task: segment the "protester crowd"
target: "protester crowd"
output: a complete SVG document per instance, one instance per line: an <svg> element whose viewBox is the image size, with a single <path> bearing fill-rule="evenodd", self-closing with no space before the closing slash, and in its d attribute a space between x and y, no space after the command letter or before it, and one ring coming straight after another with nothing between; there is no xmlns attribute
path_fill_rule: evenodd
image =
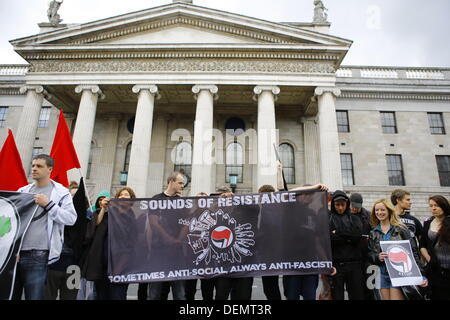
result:
<svg viewBox="0 0 450 320"><path fill-rule="evenodd" d="M392 192L390 199L378 199L368 211L364 208L362 194L356 193L349 195L340 190L330 190L324 185L318 184L313 186L305 186L292 190L324 190L329 192L329 205L328 212L333 268L331 275L284 275L282 280L283 288L279 288L279 276L269 276L262 279L264 293L269 300L280 300L284 297L290 300L315 300L318 293L319 282L323 282L320 299L344 300L347 296L349 300L393 300L416 299L450 300L450 204L448 199L439 195L433 195L428 198L430 217L422 224L411 212L412 199L408 191L399 189ZM35 201L39 208L24 237L18 260L14 290L14 299L40 299L64 299L127 300L128 285L111 283L107 276L108 264L108 206L111 196L107 191L99 193L92 207L86 206L75 209L72 198L82 186L72 182L68 189L49 178L54 165L53 159L47 155L36 155L32 163L32 176L34 183L20 189L20 192L35 193ZM393 287L386 266L388 254L381 249L380 241L408 240L423 277L422 283L417 286ZM199 281L203 300L249 300L252 296L253 278L219 278ZM155 282L139 285L138 300L167 300L171 290L173 299L182 300L194 300L198 280ZM167 180L167 187L164 192L153 197L160 199L180 196L184 186L184 176L174 172ZM76 285L69 287L70 280L67 271L73 265L80 267L81 279ZM132 188L124 187L115 194L114 198L136 198ZM234 194L226 187L222 187L210 196L230 197ZM260 186L259 193L276 191L274 186ZM158 221L149 217L150 225L158 230ZM379 270L374 278L368 270ZM196 196L208 196L205 192Z"/></svg>

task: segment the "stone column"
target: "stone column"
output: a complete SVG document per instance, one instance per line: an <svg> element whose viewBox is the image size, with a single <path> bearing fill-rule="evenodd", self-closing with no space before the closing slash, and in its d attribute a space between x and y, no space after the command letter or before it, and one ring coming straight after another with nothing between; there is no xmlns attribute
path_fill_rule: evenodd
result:
<svg viewBox="0 0 450 320"><path fill-rule="evenodd" d="M315 88L315 95L318 100L318 112L319 130L320 152L320 160L321 182L326 185L332 190L342 190L342 183L340 157L339 140L337 126L335 103L335 98L341 94L340 90L333 87L329 88L321 87Z"/></svg>
<svg viewBox="0 0 450 320"><path fill-rule="evenodd" d="M155 194L161 193L161 189L165 184L165 180L166 178L164 174L166 154L168 127L168 122L170 118L169 114L158 114L155 118L155 122L153 130L154 134L152 137L150 158L149 169L149 173L147 181L147 192L148 196L152 196ZM173 165L172 170L173 172Z"/></svg>
<svg viewBox="0 0 450 320"><path fill-rule="evenodd" d="M305 172L305 184L316 184L321 182L320 161L320 152L319 147L320 143L318 135L318 128L317 122L318 122L316 117L305 117L301 119L303 125L304 141Z"/></svg>
<svg viewBox="0 0 450 320"><path fill-rule="evenodd" d="M218 90L217 86L213 85L195 85L192 90L197 100L196 114L194 126L193 160L192 168L191 191L191 195L195 195L199 192L205 192L209 194L214 191L214 187L212 184L212 154L213 122L213 109L214 101L218 98L217 94Z"/></svg>
<svg viewBox="0 0 450 320"><path fill-rule="evenodd" d="M25 102L22 111L17 132L15 138L18 149L21 156L24 169L27 174L30 172L30 167L32 159L32 152L35 140L41 107L42 107L44 96L47 93L42 86L24 86L20 88L20 94L26 94Z"/></svg>
<svg viewBox="0 0 450 320"><path fill-rule="evenodd" d="M138 100L135 121L128 174L128 180L127 185L135 191L137 197L147 197L147 179L149 170L150 154L150 150L152 135L153 117L155 97L159 99L158 87L154 85L135 85L132 89L133 93L138 94Z"/></svg>
<svg viewBox="0 0 450 320"><path fill-rule="evenodd" d="M276 156L274 148L274 143L278 148L278 136L276 128L275 111L275 106L276 96L280 93L280 89L275 86L257 86L254 88L255 100L257 95L258 107L257 125L258 145L257 184L257 188L267 184L277 188L277 173Z"/></svg>
<svg viewBox="0 0 450 320"><path fill-rule="evenodd" d="M97 104L99 95L103 100L104 96L100 88L96 85L80 85L75 88L75 92L78 94L82 94L77 116L73 137L73 141L81 167L81 172L83 177L86 177L93 134L96 115ZM80 177L75 177L71 174L71 179L78 181Z"/></svg>
<svg viewBox="0 0 450 320"><path fill-rule="evenodd" d="M105 114L102 118L104 119L103 128L101 135L102 137L100 141L101 146L98 164L96 168L96 176L97 178L96 189L99 193L102 190L111 190L113 178L117 144L119 129L119 123L121 118L121 114Z"/></svg>

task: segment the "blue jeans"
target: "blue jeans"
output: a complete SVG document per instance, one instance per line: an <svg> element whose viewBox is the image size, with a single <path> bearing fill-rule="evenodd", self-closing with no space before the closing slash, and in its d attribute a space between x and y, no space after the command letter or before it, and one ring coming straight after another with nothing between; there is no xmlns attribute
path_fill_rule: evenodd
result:
<svg viewBox="0 0 450 320"><path fill-rule="evenodd" d="M316 300L316 293L318 285L318 275L287 275L283 276L283 280L284 290L287 300L299 300L302 295L304 300Z"/></svg>
<svg viewBox="0 0 450 320"><path fill-rule="evenodd" d="M25 300L44 300L44 293L48 270L48 258L49 252L41 250L31 250L29 251L20 251L20 259L17 266L14 287L13 300L20 300L22 295L22 291L25 290Z"/></svg>
<svg viewBox="0 0 450 320"><path fill-rule="evenodd" d="M172 291L173 300L186 300L185 291L185 285L184 281L180 280L176 281L164 282L156 282L150 283L149 294L149 300L161 300L164 298L162 297L163 291L163 284L168 285L171 287Z"/></svg>

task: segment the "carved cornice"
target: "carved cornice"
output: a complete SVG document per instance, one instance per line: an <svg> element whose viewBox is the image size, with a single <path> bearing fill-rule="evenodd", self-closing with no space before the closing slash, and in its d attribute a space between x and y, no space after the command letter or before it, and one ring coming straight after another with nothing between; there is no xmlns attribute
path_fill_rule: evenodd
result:
<svg viewBox="0 0 450 320"><path fill-rule="evenodd" d="M151 61L141 60L96 61L36 61L32 63L32 72L45 72L64 73L81 72L85 73L89 72L96 73L125 72L209 72L247 72L292 73L311 73L334 74L335 70L334 62L296 61L271 60L263 61L242 60L240 61L230 60L200 59L178 60L163 60L156 59Z"/></svg>
<svg viewBox="0 0 450 320"><path fill-rule="evenodd" d="M428 94L419 94L397 93L388 93L366 92L345 92L345 91L341 94L340 98L353 99L368 99L391 100L419 100L442 101L450 101L450 95Z"/></svg>
<svg viewBox="0 0 450 320"><path fill-rule="evenodd" d="M102 41L137 33L164 28L174 25L186 25L198 28L207 29L212 31L225 33L271 43L298 43L298 41L286 39L279 37L275 37L268 34L236 27L237 26L228 25L185 17L173 17L175 18L166 19L150 23L133 26L126 28L102 33L83 39L74 40L68 43L78 45Z"/></svg>
<svg viewBox="0 0 450 320"><path fill-rule="evenodd" d="M134 52L105 52L103 50L100 52L86 52L48 53L38 53L24 54L23 57L27 60L78 60L82 59L86 60L105 59L117 59L121 60L126 59L208 59L273 59L296 60L304 60L337 61L340 57L339 55L326 53L304 53L282 52L255 52L211 51L207 52L201 51L166 51L160 51L150 52L146 51L140 52L132 51Z"/></svg>

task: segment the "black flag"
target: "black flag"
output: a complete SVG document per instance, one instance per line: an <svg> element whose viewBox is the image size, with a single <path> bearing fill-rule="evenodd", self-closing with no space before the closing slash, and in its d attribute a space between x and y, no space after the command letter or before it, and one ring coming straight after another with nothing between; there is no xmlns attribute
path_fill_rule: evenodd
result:
<svg viewBox="0 0 450 320"><path fill-rule="evenodd" d="M83 242L86 231L87 221L86 213L88 206L86 195L86 191L84 182L83 177L81 177L78 189L73 198L73 204L75 209L77 213L77 219L74 225L65 227L65 241L68 245L73 250L74 260L77 265L81 257Z"/></svg>
<svg viewBox="0 0 450 320"><path fill-rule="evenodd" d="M3 300L11 299L15 278L17 262L17 256L21 248L23 237L38 207L35 203L33 194L25 193L0 191L0 299Z"/></svg>

